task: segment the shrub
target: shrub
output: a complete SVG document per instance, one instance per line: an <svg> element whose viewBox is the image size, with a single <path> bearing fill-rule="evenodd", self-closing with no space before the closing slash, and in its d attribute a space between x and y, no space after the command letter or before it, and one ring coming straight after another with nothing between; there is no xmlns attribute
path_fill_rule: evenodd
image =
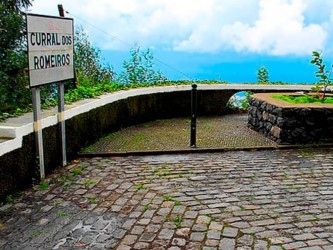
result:
<svg viewBox="0 0 333 250"><path fill-rule="evenodd" d="M121 74L119 80L122 83L127 84L131 84L146 83L152 85L167 81L166 77L163 76L161 72L154 69L154 57L152 52L149 48L145 51L141 51L140 46L134 46L130 51L131 55L131 59L127 61L124 61L123 66L124 70Z"/></svg>

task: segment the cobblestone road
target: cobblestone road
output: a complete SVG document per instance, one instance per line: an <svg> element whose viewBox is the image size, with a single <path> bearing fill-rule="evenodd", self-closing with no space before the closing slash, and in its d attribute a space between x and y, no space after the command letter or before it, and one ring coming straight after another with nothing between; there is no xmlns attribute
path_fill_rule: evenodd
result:
<svg viewBox="0 0 333 250"><path fill-rule="evenodd" d="M82 159L74 162L65 169L49 177L43 184L25 192L11 204L0 207L0 249L115 249L119 250L136 249L202 249L206 250L221 249L333 249L333 149L301 150L254 151L250 152L239 151L215 154L177 155L170 155L146 157L124 157Z"/></svg>

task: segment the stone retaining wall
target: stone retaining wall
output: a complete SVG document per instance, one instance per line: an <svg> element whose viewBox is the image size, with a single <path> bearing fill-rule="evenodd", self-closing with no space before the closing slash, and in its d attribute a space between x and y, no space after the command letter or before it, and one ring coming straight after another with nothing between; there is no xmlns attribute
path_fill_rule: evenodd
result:
<svg viewBox="0 0 333 250"><path fill-rule="evenodd" d="M80 149L93 143L101 137L121 128L157 119L164 119L176 117L190 117L190 106L191 86L165 86L121 91L105 95L95 99L84 100L69 106L65 109L67 156L69 161L75 158ZM36 157L32 118L32 114L29 115L31 119L27 122L16 124L15 119L21 118L14 118L6 124L0 124L0 136L10 139L0 143L0 201L15 191L29 187L35 178L39 176L38 161ZM302 85L266 85L244 84L218 84L214 85L198 85L198 116L211 115L220 115L224 113L228 101L233 94L242 91L251 91L255 92L305 90L309 90L310 86ZM49 173L61 165L61 153L56 113L51 111L52 115L45 115L42 121L44 144L44 153L46 173Z"/></svg>
<svg viewBox="0 0 333 250"><path fill-rule="evenodd" d="M333 142L333 105L311 105L307 107L304 105L296 105L288 104L282 101L274 100L270 98L270 94L255 94L250 98L249 105L249 112L248 121L249 127L261 133L280 144L304 144L326 142Z"/></svg>
<svg viewBox="0 0 333 250"><path fill-rule="evenodd" d="M111 94L104 98L93 100L83 105L78 104L78 108L83 107L83 112L75 111L76 107L65 111L66 123L66 134L67 156L69 161L75 158L80 149L93 143L103 136L125 127L153 120L180 117L190 117L190 110L191 96L190 85L184 90L177 90L175 86L170 92L167 88L156 91L155 89L149 93L149 89L145 90L132 90L120 93ZM38 160L36 159L35 140L31 122L29 132L22 136L20 147L0 156L0 201L5 199L6 195L18 190L21 190L30 186L34 179L38 179L39 173ZM198 91L198 115L219 115L223 114L228 100L238 90L208 90L206 91ZM43 128L44 152L44 157L45 171L48 174L61 165L60 135L57 123ZM111 97L117 95L121 96L118 98ZM73 117L68 117L71 112ZM13 140L18 140L21 138L17 138Z"/></svg>

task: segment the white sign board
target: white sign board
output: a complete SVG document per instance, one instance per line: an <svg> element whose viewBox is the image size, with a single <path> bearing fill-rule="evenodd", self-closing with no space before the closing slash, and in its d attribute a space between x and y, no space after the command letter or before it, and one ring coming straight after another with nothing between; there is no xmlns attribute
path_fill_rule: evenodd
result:
<svg viewBox="0 0 333 250"><path fill-rule="evenodd" d="M74 42L73 23L73 19L38 15L32 14L27 14L27 33L28 49L29 67L30 87L38 86L43 84L52 83L74 78L74 72L73 49Z"/></svg>

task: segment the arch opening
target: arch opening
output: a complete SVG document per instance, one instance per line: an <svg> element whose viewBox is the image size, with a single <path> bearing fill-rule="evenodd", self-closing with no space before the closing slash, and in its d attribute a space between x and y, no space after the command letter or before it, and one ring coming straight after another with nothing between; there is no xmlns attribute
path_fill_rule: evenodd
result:
<svg viewBox="0 0 333 250"><path fill-rule="evenodd" d="M251 91L239 91L230 97L226 105L226 109L227 113L246 113L249 105L249 99L252 93Z"/></svg>

